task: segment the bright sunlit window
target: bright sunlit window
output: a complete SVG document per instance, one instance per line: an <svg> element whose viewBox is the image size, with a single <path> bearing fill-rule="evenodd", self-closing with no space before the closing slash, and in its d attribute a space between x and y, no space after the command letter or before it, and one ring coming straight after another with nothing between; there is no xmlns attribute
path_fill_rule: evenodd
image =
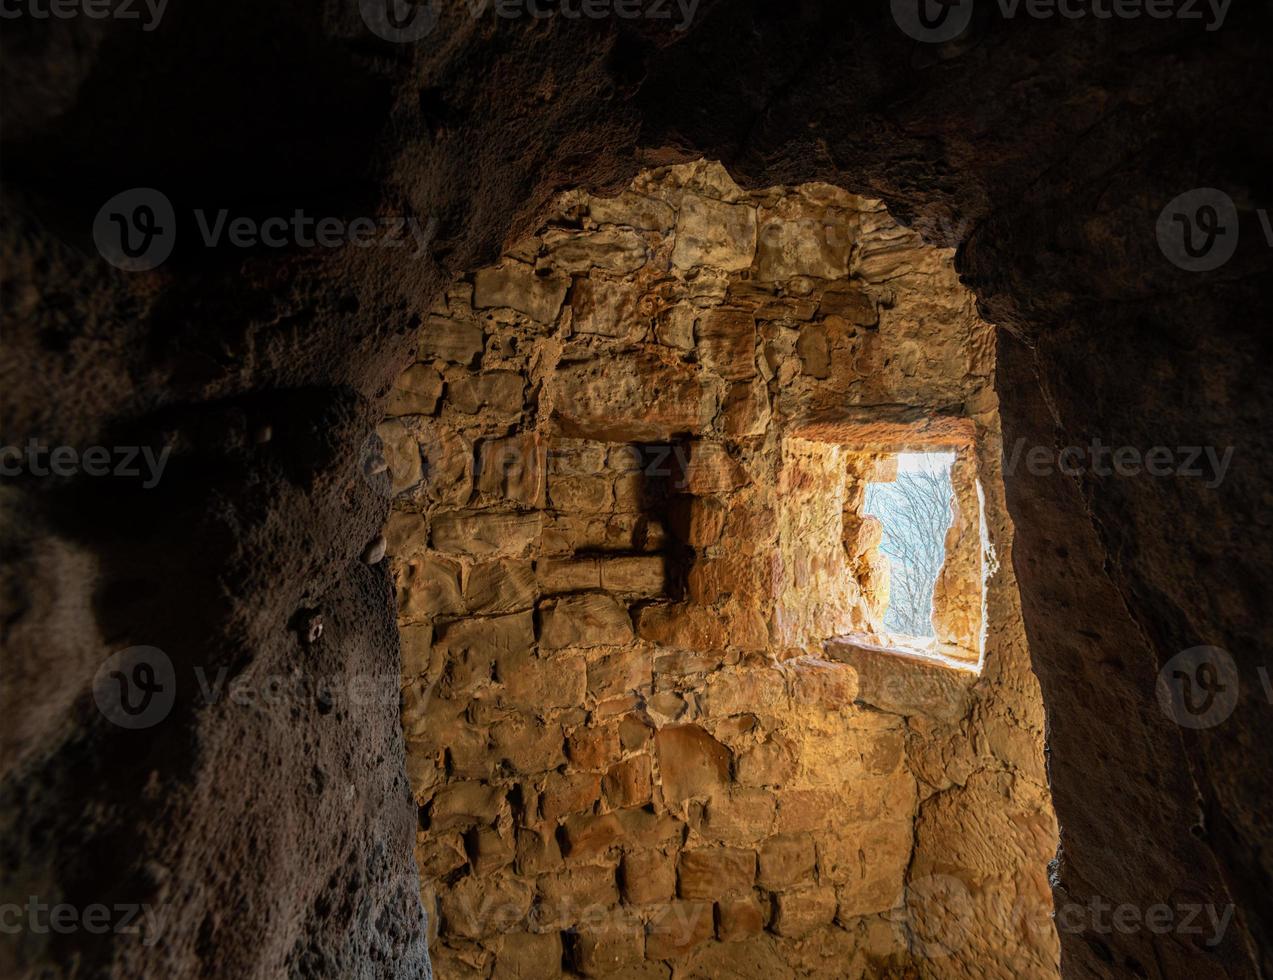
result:
<svg viewBox="0 0 1273 980"><path fill-rule="evenodd" d="M954 453L900 453L898 457L897 477L893 482L870 483L867 491L865 512L879 519L882 526L881 552L888 557L890 566L889 600L883 625L891 633L927 640L934 637L933 612L934 587L945 558L945 537L952 520L951 503L953 492L951 478Z"/></svg>

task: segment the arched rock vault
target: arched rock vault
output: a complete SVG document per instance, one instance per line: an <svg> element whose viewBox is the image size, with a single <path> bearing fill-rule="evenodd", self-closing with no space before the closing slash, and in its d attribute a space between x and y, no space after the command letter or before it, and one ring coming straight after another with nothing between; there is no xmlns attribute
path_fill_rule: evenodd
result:
<svg viewBox="0 0 1273 980"><path fill-rule="evenodd" d="M164 647L179 665L260 675L397 668L388 569L357 560L386 519L387 502L357 480L357 458L423 317L448 282L536 228L558 190L617 191L643 166L714 157L746 188L823 181L875 197L941 244L960 244L956 265L999 333L998 380L1005 442L1237 447L1225 482L1006 477L1029 648L1049 712L1049 768L1063 845L1054 888L1063 901L1233 903L1235 921L1215 950L1141 933L1062 937L1063 966L1077 976L1139 970L1150 976L1248 976L1271 971L1269 773L1258 761L1273 726L1255 671L1271 637L1264 610L1271 559L1262 499L1269 460L1265 248L1253 207L1268 207L1268 5L1234 5L1221 32L1185 22L979 20L971 42L934 53L898 34L884 5L704 1L689 31L674 36L650 23L476 20L450 2L429 42L406 48L367 37L354 4L185 3L152 35L97 21L7 25L3 40L4 347L0 407L7 431L80 446L172 437L176 448L163 484L143 497L69 481L53 493L23 482L4 487L4 777L5 887L87 901L104 895L171 908L157 967L148 951L81 932L47 955L133 976L419 975L425 952L409 854L414 822L395 707L253 715L180 701L160 739L106 729L86 692L98 662L134 642ZM98 206L123 187L160 186L180 208L437 215L440 234L430 263L381 252L246 253L184 244L159 273L127 276L95 257L87 232ZM1165 202L1198 185L1225 188L1243 208L1237 257L1217 274L1184 276L1158 253L1152 227ZM1154 675L1172 654L1202 642L1232 651L1244 679L1240 706L1223 726L1192 732L1172 725L1153 700ZM327 630L311 648L289 626L299 610L319 607Z"/></svg>

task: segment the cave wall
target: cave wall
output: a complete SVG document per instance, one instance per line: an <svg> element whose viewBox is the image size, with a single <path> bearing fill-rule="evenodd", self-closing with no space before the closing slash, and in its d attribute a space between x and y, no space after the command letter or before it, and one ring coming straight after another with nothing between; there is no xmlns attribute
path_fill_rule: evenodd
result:
<svg viewBox="0 0 1273 980"><path fill-rule="evenodd" d="M942 977L1055 976L1058 953L1045 874L1057 837L1042 770L1042 716L1010 570L1011 528L1003 502L991 332L956 279L951 251L926 246L873 202L822 185L744 194L718 164L700 163L645 172L617 198L565 194L540 232L450 286L419 332L416 359L397 381L367 471L394 503L386 542L397 582L408 768L420 813L417 853L425 907L434 914L433 963L441 976L872 976L891 969ZM879 591L877 541L854 551L867 478L889 468L881 447L947 447L960 432L962 485L976 557L948 566L952 611L961 586L982 601L979 477L986 482L991 576L984 591L992 619L982 675L829 639L851 632L867 642L879 623L866 598Z"/></svg>
<svg viewBox="0 0 1273 980"><path fill-rule="evenodd" d="M9 21L1 38L4 350L0 405L7 441L163 447L170 432L183 434L161 487L29 476L6 482L3 807L6 893L171 903L162 965L128 939L77 934L27 952L38 961L134 975L302 975L300 950L321 950L309 973L384 975L422 973L423 921L410 896L393 899L415 819L405 781L364 759L397 769L397 709L242 719L205 705L190 667L283 676L310 666L328 677L380 659L397 674L388 578L359 561L389 509L361 478L358 458L422 319L448 282L534 229L562 188L620 189L641 165L712 156L748 188L820 180L884 199L897 217L958 252L957 265L1000 334L998 380L1007 446L1106 443L1239 448L1225 481L1005 475L1031 656L1048 704L1051 782L1063 834L1054 887L1063 902L1206 903L1235 913L1221 941L1079 926L1061 935L1063 968L1072 975L1249 976L1270 972L1268 771L1254 764L1273 727L1257 670L1271 641L1261 609L1272 558L1261 501L1268 462L1265 293L1269 254L1255 209L1268 206L1268 5L1234 5L1221 31L1176 19L1005 21L983 9L966 38L944 46L917 44L897 30L884 6L705 1L685 32L652 23L498 19L442 4L434 38L413 47L371 37L353 4L206 2L176 6L153 34L113 21ZM426 261L396 251L204 248L190 235L159 272L122 274L101 261L88 234L102 201L140 184L162 188L177 204L266 213L437 215L440 233ZM126 643L156 643L186 669L163 740L104 728L88 691L97 665ZM1166 201L1205 185L1234 195L1243 231L1234 259L1213 273L1185 273L1162 257L1152 231ZM1155 704L1156 672L1179 652L1202 642L1228 649L1242 672L1241 700L1225 723L1202 731L1179 729ZM289 623L320 606L330 616L321 653L309 652ZM336 785L367 806L334 805Z"/></svg>

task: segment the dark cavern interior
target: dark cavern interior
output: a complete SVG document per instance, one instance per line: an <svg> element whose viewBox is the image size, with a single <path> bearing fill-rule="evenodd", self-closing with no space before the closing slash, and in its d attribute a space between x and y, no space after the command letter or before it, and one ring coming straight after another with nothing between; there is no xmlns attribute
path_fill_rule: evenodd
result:
<svg viewBox="0 0 1273 980"><path fill-rule="evenodd" d="M1273 6L1220 0L792 0L277 0L1 0L0 5L0 678L0 976L19 978L616 978L1258 978L1273 975L1273 688L1267 658L1273 565L1268 328Z"/></svg>

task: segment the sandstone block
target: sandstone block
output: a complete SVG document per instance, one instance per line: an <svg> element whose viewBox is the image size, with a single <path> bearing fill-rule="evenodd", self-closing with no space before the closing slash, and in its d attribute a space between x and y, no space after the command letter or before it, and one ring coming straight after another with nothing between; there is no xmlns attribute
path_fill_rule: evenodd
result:
<svg viewBox="0 0 1273 980"><path fill-rule="evenodd" d="M729 782L732 753L703 729L695 724L663 727L655 736L655 746L664 798L670 803L678 803L691 798L713 795Z"/></svg>
<svg viewBox="0 0 1273 980"><path fill-rule="evenodd" d="M470 612L488 614L519 611L533 607L536 591L536 577L530 561L500 560L473 565L469 571L464 584L463 597L465 605Z"/></svg>
<svg viewBox="0 0 1273 980"><path fill-rule="evenodd" d="M512 838L491 827L481 827L467 836L468 849L475 872L480 875L487 875L508 866L512 863L515 852L515 843Z"/></svg>
<svg viewBox="0 0 1273 980"><path fill-rule="evenodd" d="M914 845L914 830L911 820L894 820L842 825L841 832L822 836L818 842L819 865L822 880L838 884L841 920L891 909L902 903L904 881Z"/></svg>
<svg viewBox="0 0 1273 980"><path fill-rule="evenodd" d="M455 320L438 316L429 316L419 335L418 361L439 359L463 365L471 365L484 350L484 335L481 326L474 322Z"/></svg>
<svg viewBox="0 0 1273 980"><path fill-rule="evenodd" d="M633 637L632 623L626 606L611 596L600 594L586 594L562 598L544 611L540 641L545 648L558 649L570 646L583 647L627 644Z"/></svg>
<svg viewBox="0 0 1273 980"><path fill-rule="evenodd" d="M549 384L554 411L567 434L611 441L645 442L670 439L675 434L700 432L715 415L714 395L700 380L698 367L649 351L637 351L621 359L610 356L563 360Z"/></svg>
<svg viewBox="0 0 1273 980"><path fill-rule="evenodd" d="M603 921L618 900L615 867L609 863L601 866L575 867L541 878L538 883L541 925L566 929L575 927L582 923Z"/></svg>
<svg viewBox="0 0 1273 980"><path fill-rule="evenodd" d="M603 854L620 842L624 836L624 828L615 812L600 815L584 814L567 817L562 825L566 845L565 854L572 861L585 860Z"/></svg>
<svg viewBox="0 0 1273 980"><path fill-rule="evenodd" d="M733 438L745 438L763 434L772 419L767 387L759 380L731 385L721 407L721 413L718 422L726 436Z"/></svg>
<svg viewBox="0 0 1273 980"><path fill-rule="evenodd" d="M536 575L540 587L547 593L557 593L597 589L601 587L600 567L596 559L561 560L555 559L543 559L536 564Z"/></svg>
<svg viewBox="0 0 1273 980"><path fill-rule="evenodd" d="M389 492L396 495L420 484L424 476L424 463L416 436L400 421L391 418L378 426L375 432L380 442L379 454L388 470L390 483ZM374 460L365 460L363 465L370 465Z"/></svg>
<svg viewBox="0 0 1273 980"><path fill-rule="evenodd" d="M627 807L639 805L649 801L651 794L651 761L649 756L641 755L620 762L610 767L602 781L603 790L607 803L613 807Z"/></svg>
<svg viewBox="0 0 1273 980"><path fill-rule="evenodd" d="M439 891L441 919L441 932L445 935L476 939L509 931L520 925L524 928L534 899L534 889L528 884L512 876L500 875L478 878L471 875Z"/></svg>
<svg viewBox="0 0 1273 980"><path fill-rule="evenodd" d="M545 933L519 932L503 936L503 944L496 956L492 980L554 980L561 975L561 965L563 953L560 933Z"/></svg>
<svg viewBox="0 0 1273 980"><path fill-rule="evenodd" d="M625 902L634 905L645 905L670 901L676 890L676 862L673 857L660 851L635 851L626 853L622 857L620 878Z"/></svg>
<svg viewBox="0 0 1273 980"><path fill-rule="evenodd" d="M693 269L704 265L726 271L740 271L750 267L756 251L757 229L755 209L747 205L729 204L687 192L683 197L676 224L676 240L672 256L672 263L679 269Z"/></svg>
<svg viewBox="0 0 1273 980"><path fill-rule="evenodd" d="M685 476L689 492L695 495L732 492L748 482L748 474L722 443L702 441L692 444Z"/></svg>
<svg viewBox="0 0 1273 980"><path fill-rule="evenodd" d="M623 275L636 271L646 264L649 250L642 236L632 230L621 228L606 228L593 232L552 231L544 236L544 242L549 252L549 261L554 269L573 274L585 273L592 269Z"/></svg>
<svg viewBox="0 0 1273 980"><path fill-rule="evenodd" d="M789 938L800 938L820 927L831 923L836 916L837 902L835 890L830 887L814 887L808 889L783 893L776 897L772 930L781 936Z"/></svg>
<svg viewBox="0 0 1273 980"><path fill-rule="evenodd" d="M635 556L601 560L600 565L601 585L606 591L653 596L661 594L666 586L665 562L662 556Z"/></svg>
<svg viewBox="0 0 1273 980"><path fill-rule="evenodd" d="M436 555L430 555L397 565L396 580L399 618L404 621L417 621L437 615L453 615L463 613L466 607L461 596L459 578L460 567L456 563Z"/></svg>
<svg viewBox="0 0 1273 980"><path fill-rule="evenodd" d="M503 685L501 703L529 714L543 715L555 708L568 708L582 704L586 690L586 666L582 656L565 654L545 657L538 657L528 650L515 650L501 653L495 659L495 677Z"/></svg>
<svg viewBox="0 0 1273 980"><path fill-rule="evenodd" d="M758 896L750 892L748 894L721 899L717 904L718 919L717 938L723 942L733 942L742 941L761 933L765 926L765 911Z"/></svg>
<svg viewBox="0 0 1273 980"><path fill-rule="evenodd" d="M714 847L682 851L678 863L678 893L683 898L713 900L729 895L750 892L756 879L756 854L752 850L723 847Z"/></svg>
<svg viewBox="0 0 1273 980"><path fill-rule="evenodd" d="M568 737L566 750L571 763L582 769L595 769L608 768L609 764L618 758L620 754L617 729L611 726L599 727L579 728Z"/></svg>
<svg viewBox="0 0 1273 980"><path fill-rule="evenodd" d="M721 791L712 796L705 806L698 804L691 811L691 824L703 837L736 846L753 845L771 834L775 815L775 798L764 790L736 788L729 792Z"/></svg>
<svg viewBox="0 0 1273 980"><path fill-rule="evenodd" d="M674 959L685 955L697 946L714 937L713 906L706 902L672 901L661 906L650 919L646 927L646 958L652 960Z"/></svg>
<svg viewBox="0 0 1273 980"><path fill-rule="evenodd" d="M438 515L433 521L432 534L433 547L444 553L483 557L499 555L520 556L535 544L540 535L542 518L540 513L458 512Z"/></svg>
<svg viewBox="0 0 1273 980"><path fill-rule="evenodd" d="M575 969L586 977L608 976L628 966L638 963L644 956L645 940L644 929L640 920L621 917L609 917L600 924L583 924L575 935L572 947L572 958Z"/></svg>
<svg viewBox="0 0 1273 980"><path fill-rule="evenodd" d="M642 333L649 327L649 317L642 314L638 308L639 296L635 287L628 283L586 278L576 280L571 302L573 315L572 323L576 332L617 338Z"/></svg>
<svg viewBox="0 0 1273 980"><path fill-rule="evenodd" d="M458 370L447 374L447 404L464 414L477 414L485 410L492 411L499 419L511 419L523 411L525 380L521 374L513 371L499 370L476 373Z"/></svg>
<svg viewBox="0 0 1273 980"><path fill-rule="evenodd" d="M499 813L503 801L502 794L498 788L479 781L458 780L450 783L436 794L429 808L429 831L433 833L489 822Z"/></svg>
<svg viewBox="0 0 1273 980"><path fill-rule="evenodd" d="M697 330L697 345L700 358L706 367L727 380L736 381L753 377L756 373L756 325L754 316L750 311L720 308L709 311L699 320Z"/></svg>
<svg viewBox="0 0 1273 980"><path fill-rule="evenodd" d="M673 228L676 218L674 208L663 202L628 190L613 198L588 197L589 216L599 224L616 224L647 231L668 232Z"/></svg>
<svg viewBox="0 0 1273 980"><path fill-rule="evenodd" d="M629 692L648 689L652 682L652 667L648 652L639 648L627 648L608 652L588 662L588 692L596 699L603 700L624 695Z"/></svg>
<svg viewBox="0 0 1273 980"><path fill-rule="evenodd" d="M552 773L546 779L539 803L540 816L551 825L562 817L591 810L600 798L600 774L593 772L573 772ZM571 754L571 762L575 761L575 756Z"/></svg>
<svg viewBox="0 0 1273 980"><path fill-rule="evenodd" d="M813 838L806 834L793 835L779 835L764 841L759 852L759 884L770 890L780 890L791 886L812 882L816 863L815 851Z"/></svg>
<svg viewBox="0 0 1273 980"><path fill-rule="evenodd" d="M544 447L537 434L530 433L502 439L486 440L480 444L477 485L479 491L531 507L542 506L544 489Z"/></svg>
<svg viewBox="0 0 1273 980"><path fill-rule="evenodd" d="M442 377L432 366L420 363L411 365L397 380L389 396L385 413L390 416L397 416L418 414L423 415L432 415L435 411L442 392Z"/></svg>
<svg viewBox="0 0 1273 980"><path fill-rule="evenodd" d="M539 275L531 265L509 261L499 267L482 269L475 273L473 303L474 308L504 307L514 309L541 323L550 324L555 321L569 286L569 281L565 276Z"/></svg>
<svg viewBox="0 0 1273 980"><path fill-rule="evenodd" d="M559 845L553 832L546 829L542 831L526 828L519 828L516 833L516 847L515 856L517 873L522 876L531 876L557 870L561 866L562 860Z"/></svg>
<svg viewBox="0 0 1273 980"><path fill-rule="evenodd" d="M518 713L496 723L491 728L492 751L496 759L508 765L514 772L526 774L542 773L556 768L564 763L562 731L559 724L543 723L532 717Z"/></svg>
<svg viewBox="0 0 1273 980"><path fill-rule="evenodd" d="M853 324L870 328L878 325L879 317L874 300L865 292L859 289L836 284L836 288L828 290L823 296L819 305L819 312L825 315L838 316Z"/></svg>
<svg viewBox="0 0 1273 980"><path fill-rule="evenodd" d="M548 482L548 495L552 507L560 512L591 514L608 512L613 506L613 491L611 479L601 475L585 476L551 476Z"/></svg>

